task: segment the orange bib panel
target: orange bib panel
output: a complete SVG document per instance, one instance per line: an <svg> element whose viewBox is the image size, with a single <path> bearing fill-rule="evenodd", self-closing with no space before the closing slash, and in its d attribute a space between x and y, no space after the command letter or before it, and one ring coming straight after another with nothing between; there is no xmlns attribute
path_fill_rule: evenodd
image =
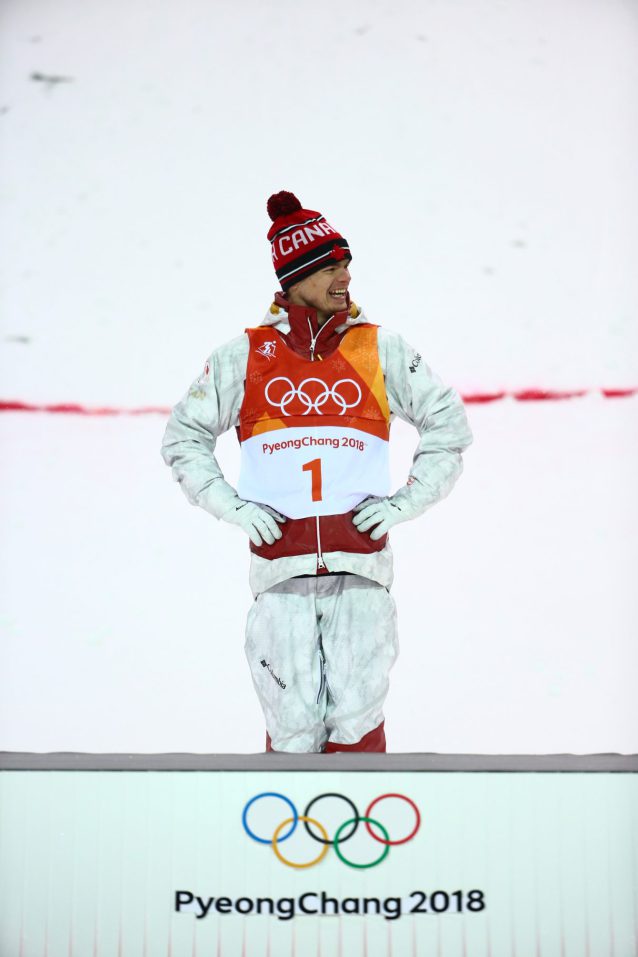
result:
<svg viewBox="0 0 638 957"><path fill-rule="evenodd" d="M390 414L377 347L377 326L362 323L346 331L338 348L321 362L304 359L288 347L283 337L271 327L263 326L247 330L250 345L244 398L240 412L241 466L238 493L243 499L267 504L291 518L347 513L369 495L383 496L389 493L389 432Z"/></svg>

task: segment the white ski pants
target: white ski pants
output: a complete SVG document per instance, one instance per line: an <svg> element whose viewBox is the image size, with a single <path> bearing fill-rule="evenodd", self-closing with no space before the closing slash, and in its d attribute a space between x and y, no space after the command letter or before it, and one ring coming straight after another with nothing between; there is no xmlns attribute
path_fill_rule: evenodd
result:
<svg viewBox="0 0 638 957"><path fill-rule="evenodd" d="M274 750L292 752L320 752L328 742L352 746L383 722L383 705L389 686L389 672L398 654L396 607L394 600L386 588L368 579L352 574L292 578L259 594L248 614L245 649L255 686L266 720L266 727Z"/></svg>

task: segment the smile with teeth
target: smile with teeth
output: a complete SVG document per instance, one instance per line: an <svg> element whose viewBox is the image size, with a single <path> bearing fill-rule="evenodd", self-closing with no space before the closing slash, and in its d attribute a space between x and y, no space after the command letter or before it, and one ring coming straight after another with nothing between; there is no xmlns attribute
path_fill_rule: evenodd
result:
<svg viewBox="0 0 638 957"><path fill-rule="evenodd" d="M347 290L345 288L343 289L339 289L331 291L331 295L338 298L341 298L345 296Z"/></svg>

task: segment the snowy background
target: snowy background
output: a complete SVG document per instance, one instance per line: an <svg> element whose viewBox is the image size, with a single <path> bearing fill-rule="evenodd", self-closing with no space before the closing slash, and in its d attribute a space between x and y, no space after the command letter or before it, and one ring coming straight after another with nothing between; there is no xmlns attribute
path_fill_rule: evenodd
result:
<svg viewBox="0 0 638 957"><path fill-rule="evenodd" d="M392 531L402 653L392 674L386 726L390 750L503 753L638 751L637 654L638 608L638 396L605 399L600 389L637 387L638 219L638 4L627 0L269 0L4 0L0 6L1 400L127 409L171 406L181 397L213 348L262 319L276 287L267 241L266 198L283 187L323 214L348 238L354 255L352 293L372 321L398 331L462 394L533 389L586 390L585 397L542 402L498 401L467 406L475 440L465 456L465 472L450 497L418 521ZM166 415L84 416L4 411L2 415L0 749L19 750L252 752L263 749L263 721L243 655L243 623L250 604L247 543L240 532L189 506L158 456ZM396 422L392 447L395 484L404 483L417 435ZM228 479L236 481L239 450L229 434L217 446Z"/></svg>

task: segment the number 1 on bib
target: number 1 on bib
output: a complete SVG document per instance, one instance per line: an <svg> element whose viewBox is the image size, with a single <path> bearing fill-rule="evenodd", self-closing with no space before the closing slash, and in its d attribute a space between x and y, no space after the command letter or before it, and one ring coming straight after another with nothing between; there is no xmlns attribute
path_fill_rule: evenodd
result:
<svg viewBox="0 0 638 957"><path fill-rule="evenodd" d="M321 464L321 459L318 458L305 463L302 467L303 472L310 471L312 480L311 489L312 500L313 502L322 500L322 487Z"/></svg>

